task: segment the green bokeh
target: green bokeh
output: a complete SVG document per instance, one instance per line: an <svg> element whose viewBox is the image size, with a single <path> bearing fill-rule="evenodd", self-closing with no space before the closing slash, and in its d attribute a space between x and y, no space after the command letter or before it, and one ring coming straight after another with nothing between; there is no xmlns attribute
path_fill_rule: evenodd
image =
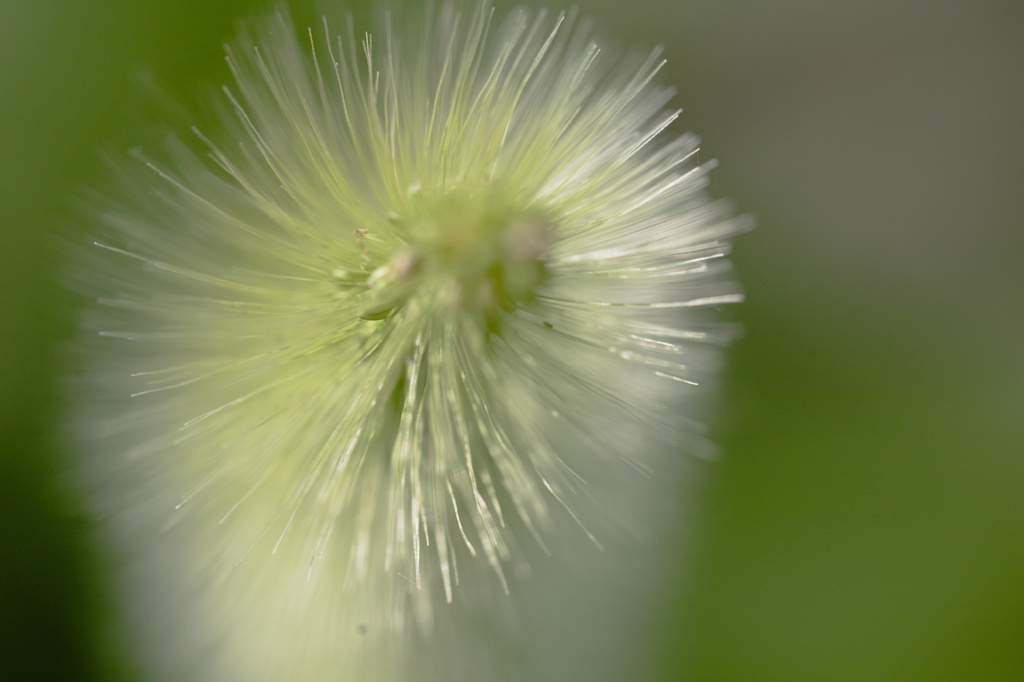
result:
<svg viewBox="0 0 1024 682"><path fill-rule="evenodd" d="M731 314L746 330L729 355L716 432L724 457L706 468L688 566L666 605L662 629L649 635L660 654L637 680L1023 680L1024 672L1024 355L1023 191L1024 13L1015 2L694 1L578 2L624 44L664 44L669 63L663 79L680 87L681 125L705 136L703 157L721 159L712 190L758 217L759 229L737 241L734 260L750 300ZM68 454L60 444L60 356L73 328L73 309L60 287L56 235L74 234L75 194L101 177L97 150L138 144L150 114L133 78L148 73L176 98L189 100L226 79L220 49L236 21L269 5L257 2L48 0L0 5L0 228L3 238L0 312L0 680L131 680L129 659L107 627L110 607L90 527L61 475ZM309 2L296 9L302 24L315 17Z"/></svg>

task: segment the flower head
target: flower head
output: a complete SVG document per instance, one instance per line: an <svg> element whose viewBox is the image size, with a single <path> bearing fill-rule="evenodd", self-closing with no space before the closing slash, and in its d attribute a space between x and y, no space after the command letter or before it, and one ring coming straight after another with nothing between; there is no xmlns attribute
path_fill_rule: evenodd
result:
<svg viewBox="0 0 1024 682"><path fill-rule="evenodd" d="M150 646L158 668L177 679L318 679L398 637L427 639L467 610L508 600L539 549L557 556L570 536L590 536L598 543L610 506L601 491L628 487L681 430L681 411L709 368L722 333L699 309L738 299L722 272L725 241L741 225L707 197L694 137L663 138L676 113L664 110L673 92L651 83L661 64L656 54L611 59L568 17L517 11L498 24L486 3L465 14L446 4L406 30L388 22L382 41L336 34L327 24L301 41L281 13L226 48L234 79L221 117L190 140L171 136L162 149L121 170L127 190L101 216L105 227L87 266L100 299L85 321L99 336L90 349L89 404L82 410L97 498L126 549L141 620L175 632Z"/></svg>

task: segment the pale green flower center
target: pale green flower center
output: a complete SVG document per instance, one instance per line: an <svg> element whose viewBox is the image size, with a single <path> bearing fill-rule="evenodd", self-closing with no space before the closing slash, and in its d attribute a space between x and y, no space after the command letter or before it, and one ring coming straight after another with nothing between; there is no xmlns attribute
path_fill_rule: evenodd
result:
<svg viewBox="0 0 1024 682"><path fill-rule="evenodd" d="M402 212L391 217L396 231L402 238L403 244L393 249L386 262L368 273L365 284L369 291L360 316L366 319L382 319L414 298L424 302L424 308L435 312L464 313L475 317L490 331L499 331L502 312L510 312L532 299L547 274L543 258L549 244L549 224L538 211L519 209L493 188L475 192L453 191L436 198L417 191Z"/></svg>

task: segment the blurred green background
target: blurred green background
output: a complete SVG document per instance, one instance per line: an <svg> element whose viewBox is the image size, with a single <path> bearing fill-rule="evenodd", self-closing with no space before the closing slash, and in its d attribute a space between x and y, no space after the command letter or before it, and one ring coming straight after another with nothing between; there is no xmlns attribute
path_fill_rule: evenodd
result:
<svg viewBox="0 0 1024 682"><path fill-rule="evenodd" d="M1024 6L1017 1L766 0L762 1L577 0L581 8L624 45L664 43L669 64L662 81L678 86L682 125L704 136L702 159L719 158L712 191L758 217L759 229L737 240L734 259L749 300L731 313L746 330L731 350L715 430L724 457L705 468L689 567L679 566L679 589L664 603L663 628L650 636L659 653L637 680L720 680L1024 680L1024 229ZM227 80L220 51L238 19L268 6L264 2L177 0L7 0L0 4L0 281L0 680L131 680L129 658L108 629L110 605L91 532L78 501L62 493L67 454L60 444L60 352L73 330L73 309L58 285L60 262L53 237L75 223L72 197L100 178L97 150L138 144L146 115L134 76L143 65L175 96L188 100ZM296 3L297 20L305 25L315 18L311 3Z"/></svg>

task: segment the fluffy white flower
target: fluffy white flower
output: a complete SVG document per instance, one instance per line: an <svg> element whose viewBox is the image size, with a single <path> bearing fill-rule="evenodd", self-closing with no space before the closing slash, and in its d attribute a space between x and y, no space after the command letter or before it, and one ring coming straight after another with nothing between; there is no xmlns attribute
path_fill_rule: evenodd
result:
<svg viewBox="0 0 1024 682"><path fill-rule="evenodd" d="M713 362L723 331L702 309L739 298L723 272L726 240L742 226L705 194L706 170L696 164L696 139L661 135L677 114L663 109L673 93L651 83L661 63L656 54L608 58L570 18L516 10L499 24L486 4L464 14L447 4L412 21L391 19L381 41L336 34L327 25L299 41L288 19L280 14L226 48L235 80L219 120L119 168L126 190L102 212L102 232L81 271L99 300L83 318L90 333L81 424L93 497L123 553L127 598L149 669L168 680L279 680L496 679L518 655L515 632L531 619L529 599L572 592L572 557L643 521L642 498L688 429L683 418Z"/></svg>

